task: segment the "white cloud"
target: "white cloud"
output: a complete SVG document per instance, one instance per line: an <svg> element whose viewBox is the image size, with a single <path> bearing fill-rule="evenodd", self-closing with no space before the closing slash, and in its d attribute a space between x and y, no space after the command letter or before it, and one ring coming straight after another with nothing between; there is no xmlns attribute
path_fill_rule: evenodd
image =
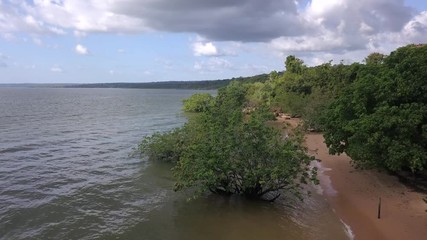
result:
<svg viewBox="0 0 427 240"><path fill-rule="evenodd" d="M251 74L259 74L269 72L269 68L268 67L264 65L246 64L241 67L241 68L247 72Z"/></svg>
<svg viewBox="0 0 427 240"><path fill-rule="evenodd" d="M34 34L43 34L62 35L66 34L65 30L64 30L59 26L55 23L51 24L46 23L37 13L36 11L29 10L28 3L21 1L10 1L5 4L0 4L0 31L3 36L12 35L17 32L24 32Z"/></svg>
<svg viewBox="0 0 427 240"><path fill-rule="evenodd" d="M362 34L367 35L373 34L374 30L373 27L372 27L364 22L363 21L360 25L360 26L359 30Z"/></svg>
<svg viewBox="0 0 427 240"><path fill-rule="evenodd" d="M32 16L28 15L24 17L24 22L29 26L32 28L37 29L42 29L43 25L43 22L37 20Z"/></svg>
<svg viewBox="0 0 427 240"><path fill-rule="evenodd" d="M50 70L52 71L50 72L61 73L63 72L63 69L61 67L57 66L53 66Z"/></svg>
<svg viewBox="0 0 427 240"><path fill-rule="evenodd" d="M206 61L199 61L195 62L194 66L193 66L196 71L203 72L223 72L224 70L233 68L232 64L227 60L222 58L215 57L211 58L210 58Z"/></svg>
<svg viewBox="0 0 427 240"><path fill-rule="evenodd" d="M307 2L307 6L301 10L300 1L292 0L271 0L267 3L259 0L223 1L177 0L172 2L167 0L125 0L63 0L59 1L35 0L30 3L26 1L13 1L0 5L0 33L26 32L42 34L46 33L64 35L67 30L71 30L75 36L80 38L91 32L131 33L149 31L197 33L206 41L196 41L194 48L200 49L193 53L200 55L218 56L218 51L211 41L264 42L268 42L274 39L284 39L299 38L310 39L322 35L324 31L337 31L338 37L342 39L343 48L359 48L365 46L357 41L367 40L359 37L351 40L359 35L364 37L386 32L399 32L408 22L415 11L404 5L404 0L328 0L312 0Z"/></svg>
<svg viewBox="0 0 427 240"><path fill-rule="evenodd" d="M10 33L6 33L8 32L4 33L0 33L1 37L5 40L10 42L15 40L16 38L14 34Z"/></svg>
<svg viewBox="0 0 427 240"><path fill-rule="evenodd" d="M345 28L340 30L341 32L348 33L354 33L358 32L362 23L369 27L373 33L384 32L392 32L399 31L411 17L412 10L404 5L404 1L400 0L378 0L374 1L370 0L360 0L356 1L352 0L331 0L327 1L321 0L312 0L303 14L309 23L320 25L330 30L335 30L343 21L345 24Z"/></svg>
<svg viewBox="0 0 427 240"><path fill-rule="evenodd" d="M238 51L242 48L243 44L240 42L232 42L227 45L223 47L222 46L221 52L223 55L232 56L236 56L238 55Z"/></svg>
<svg viewBox="0 0 427 240"><path fill-rule="evenodd" d="M211 42L204 43L200 42L197 42L193 44L193 52L195 56L215 56L219 55L218 51L215 45Z"/></svg>
<svg viewBox="0 0 427 240"><path fill-rule="evenodd" d="M281 36L270 41L269 45L273 51L281 53L282 57L292 54L304 59L309 64L317 64L326 62L330 60L347 62L360 61L371 52L381 52L386 54L400 46L411 43L427 42L427 12L423 12L413 16L413 10L405 6L403 0L379 0L375 1L365 0L354 1L350 0L334 0L328 1L312 0L301 13L307 24L311 24L312 30L296 36Z"/></svg>
<svg viewBox="0 0 427 240"><path fill-rule="evenodd" d="M58 1L34 0L33 4L23 3L21 4L27 12L31 13L36 16L42 21L47 24L57 26L63 28L69 28L74 29L80 32L134 32L144 30L146 29L141 19L123 14L115 13L114 7L118 1L84 0L66 0Z"/></svg>
<svg viewBox="0 0 427 240"><path fill-rule="evenodd" d="M39 38L37 37L33 37L32 39L33 43L35 43L37 45L42 46L43 45L43 41Z"/></svg>
<svg viewBox="0 0 427 240"><path fill-rule="evenodd" d="M164 32L192 32L214 40L257 41L261 41L284 35L299 33L304 28L298 16L297 6L294 0L270 0L268 5L258 0L230 1L177 0L172 2L165 0L150 1L132 0L123 1L119 0L64 0L58 1L34 0L30 2L24 1L10 1L8 7L0 8L0 12L11 16L0 26L0 30L35 32L39 33L46 31L56 34L64 34L59 29L68 29L83 32L100 32L131 33L154 30ZM49 29L56 26L57 29Z"/></svg>
<svg viewBox="0 0 427 240"><path fill-rule="evenodd" d="M388 52L398 46L413 42L418 43L427 41L427 12L418 12L406 6L404 0L313 0L309 1L291 0L272 0L268 1L250 0L228 1L174 0L107 0L37 0L29 1L11 0L0 4L0 36L4 39L13 40L21 36L20 33L28 33L28 39L36 37L43 41L43 35L64 35L71 32L78 39L94 32L101 32L125 34L152 31L175 33L195 33L198 37L191 46L194 56L217 57L227 55L237 55L236 49L227 46L230 42L247 46L251 43L266 43L275 54L283 55L296 53L308 59L313 59L306 62L315 62L327 57L340 58L351 58L358 59L361 54L370 51ZM218 57L198 62L193 67L208 70L221 65ZM77 44L75 51L79 54L89 54L88 48ZM301 2L307 2L307 6L301 6ZM223 62L223 68L228 66Z"/></svg>
<svg viewBox="0 0 427 240"><path fill-rule="evenodd" d="M312 36L287 37L278 38L271 41L271 45L274 49L285 52L290 51L294 52L309 51L327 51L337 49L342 47L345 48L345 39L340 35L330 31L326 31L321 34Z"/></svg>
<svg viewBox="0 0 427 240"><path fill-rule="evenodd" d="M427 11L424 11L417 15L406 24L403 29L402 33L402 37L406 39L410 42L420 43L424 43L427 42Z"/></svg>
<svg viewBox="0 0 427 240"><path fill-rule="evenodd" d="M73 33L75 37L79 38L83 38L87 36L87 33L82 31L74 30L74 31Z"/></svg>
<svg viewBox="0 0 427 240"><path fill-rule="evenodd" d="M64 35L68 34L62 29L57 27L49 26L51 27L47 27L47 28L50 32L55 34L58 35Z"/></svg>
<svg viewBox="0 0 427 240"><path fill-rule="evenodd" d="M85 55L89 54L89 52L87 48L82 45L78 44L77 46L76 44L75 50L77 54L81 55Z"/></svg>

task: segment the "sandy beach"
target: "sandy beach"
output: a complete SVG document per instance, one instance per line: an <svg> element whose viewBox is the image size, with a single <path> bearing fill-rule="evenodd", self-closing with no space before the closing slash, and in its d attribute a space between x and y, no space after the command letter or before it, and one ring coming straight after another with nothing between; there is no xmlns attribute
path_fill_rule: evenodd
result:
<svg viewBox="0 0 427 240"><path fill-rule="evenodd" d="M329 155L322 134L307 134L305 140L309 152L321 160L321 165L324 169L323 176L320 177L322 187L325 189L324 194L339 217L347 224L351 227L356 239L378 239L397 240L402 239L421 240L427 238L427 205L422 199L422 194L414 192L399 182L397 178L386 174L371 170L356 170L351 166L349 157L345 155L335 156ZM379 198L381 198L381 218L378 220L378 208ZM336 191L327 191L331 187Z"/></svg>
<svg viewBox="0 0 427 240"><path fill-rule="evenodd" d="M305 143L309 153L322 161L319 163L320 171L319 177L324 196L341 220L350 227L355 239L360 240L371 239L400 240L404 239L417 240L422 240L427 239L427 205L423 200L424 195L413 191L399 182L397 178L389 175L372 170L357 170L352 167L350 163L350 158L344 154L337 156L329 154L322 134L314 133L309 133L305 135ZM297 119L286 120L282 117L279 122L287 121L294 128L298 123ZM381 198L381 218L378 220L378 210L379 198Z"/></svg>

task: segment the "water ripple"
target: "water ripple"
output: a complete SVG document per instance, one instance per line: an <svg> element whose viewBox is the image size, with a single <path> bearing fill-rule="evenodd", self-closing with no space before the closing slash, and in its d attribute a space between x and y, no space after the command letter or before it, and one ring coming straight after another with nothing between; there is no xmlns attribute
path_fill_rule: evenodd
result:
<svg viewBox="0 0 427 240"><path fill-rule="evenodd" d="M144 220L145 214L155 209L165 196L167 191L154 184L145 174L146 164L137 158L129 157L142 137L155 131L166 130L180 125L186 120L178 115L182 99L192 95L191 91L162 90L158 91L135 90L81 89L0 89L0 128L2 132L0 136L0 239L92 239L119 233Z"/></svg>

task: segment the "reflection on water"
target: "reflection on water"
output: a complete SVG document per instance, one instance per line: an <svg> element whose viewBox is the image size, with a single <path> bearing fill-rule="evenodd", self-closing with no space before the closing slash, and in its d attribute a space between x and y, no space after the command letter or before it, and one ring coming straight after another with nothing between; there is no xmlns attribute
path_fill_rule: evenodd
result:
<svg viewBox="0 0 427 240"><path fill-rule="evenodd" d="M181 90L74 89L22 89L0 88L0 239L177 239L346 239L343 226L320 195L314 195L302 203L294 199L280 200L274 203L254 202L232 197L228 198L208 195L188 202L189 194L172 192L173 180L170 174L170 166L149 162L130 155L144 135L157 131L163 131L182 125L185 120L180 113L181 99L189 97L195 91Z"/></svg>

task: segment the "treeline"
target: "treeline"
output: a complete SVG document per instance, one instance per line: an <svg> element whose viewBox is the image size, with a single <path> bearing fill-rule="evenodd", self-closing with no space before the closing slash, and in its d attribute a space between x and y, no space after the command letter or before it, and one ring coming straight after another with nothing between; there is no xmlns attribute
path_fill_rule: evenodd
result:
<svg viewBox="0 0 427 240"><path fill-rule="evenodd" d="M230 82L234 81L238 81L244 83L266 82L269 78L269 74L261 74L255 76L245 77L241 77L228 79L216 80L192 81L171 81L159 82L137 83L104 83L82 84L76 84L64 86L70 88L116 88L155 89L186 89L207 90L218 89L227 86Z"/></svg>
<svg viewBox="0 0 427 240"><path fill-rule="evenodd" d="M374 53L366 57L364 63L355 63L348 65L342 63L334 65L330 62L314 67L307 67L300 59L290 56L285 60L286 71L281 77L272 72L271 80L264 83L256 83L249 86L248 103L257 106L266 103L272 110L290 113L295 116L301 116L307 128L324 132L325 139L331 153L337 154L346 153L351 157L357 167L385 169L394 172L402 170L409 170L415 173L423 171L427 166L427 45L409 45L393 51L389 56L378 53Z"/></svg>

